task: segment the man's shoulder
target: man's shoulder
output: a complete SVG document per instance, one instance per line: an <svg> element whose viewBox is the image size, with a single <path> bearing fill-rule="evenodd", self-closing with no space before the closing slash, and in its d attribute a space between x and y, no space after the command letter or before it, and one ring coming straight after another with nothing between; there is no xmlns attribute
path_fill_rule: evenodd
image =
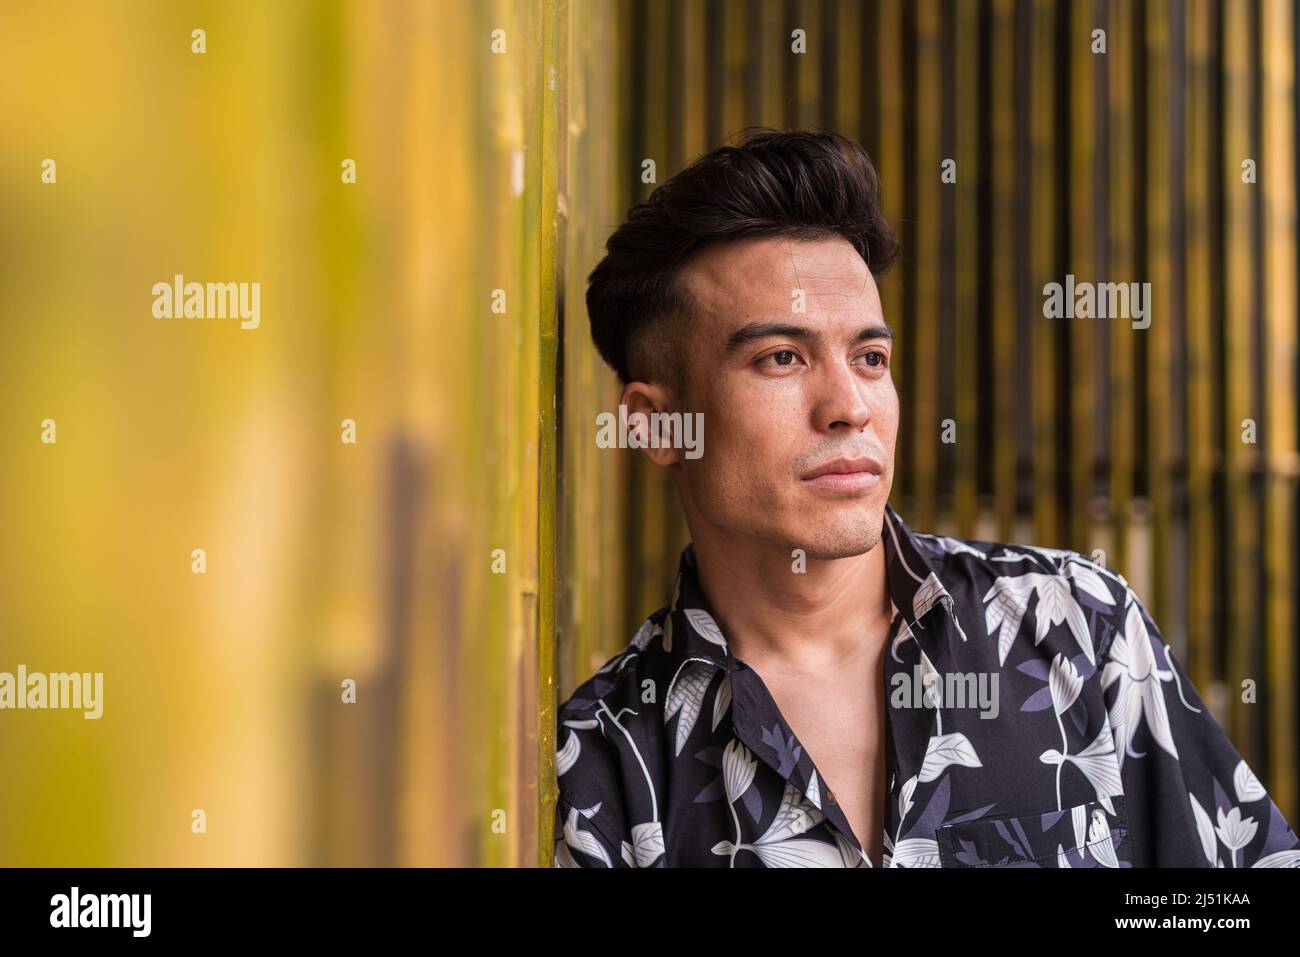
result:
<svg viewBox="0 0 1300 957"><path fill-rule="evenodd" d="M1148 627L1153 626L1136 592L1122 574L1107 562L1103 553L1086 554L1077 550L995 540L969 539L913 531L914 540L945 587L960 604L967 604L973 616L981 619L990 634L1007 630L1002 642L1010 641L1031 613L1035 622L1041 614L1052 624L1064 623L1070 632L1088 631L1097 655L1105 653L1114 637L1126 628L1129 614L1143 615Z"/></svg>
<svg viewBox="0 0 1300 957"><path fill-rule="evenodd" d="M1080 577L1089 585L1094 584L1093 576L1112 583L1118 589L1128 589L1128 583L1120 573L1106 563L1104 557L1094 557L1075 550L996 540L962 538L932 533L912 531L913 539L936 570L968 571L978 568L994 579L1033 573L1045 573Z"/></svg>
<svg viewBox="0 0 1300 957"><path fill-rule="evenodd" d="M656 753L658 737L664 733L660 698L664 672L669 665L664 629L669 614L666 606L648 617L625 646L608 658L558 706L556 722L556 771L561 799L572 806L589 809L610 801L622 793L623 775L639 773L647 756ZM655 684L647 695L647 678Z"/></svg>
<svg viewBox="0 0 1300 957"><path fill-rule="evenodd" d="M668 607L663 607L642 622L628 643L604 660L597 670L578 685L559 707L558 720L561 725L567 720L594 718L597 712L610 711L616 715L623 708L639 713L642 683L646 678L657 677L657 669L662 667L664 655L664 624L668 615Z"/></svg>

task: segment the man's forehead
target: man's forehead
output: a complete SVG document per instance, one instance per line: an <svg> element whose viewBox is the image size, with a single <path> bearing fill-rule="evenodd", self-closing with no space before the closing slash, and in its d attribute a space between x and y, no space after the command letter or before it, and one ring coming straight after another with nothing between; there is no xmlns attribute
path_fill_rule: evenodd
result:
<svg viewBox="0 0 1300 957"><path fill-rule="evenodd" d="M878 297L867 266L853 246L842 238L805 240L782 237L752 237L708 248L689 264L682 276L695 303L704 313L725 315L735 320L745 314L790 315L797 295L802 295L806 312L878 313Z"/></svg>

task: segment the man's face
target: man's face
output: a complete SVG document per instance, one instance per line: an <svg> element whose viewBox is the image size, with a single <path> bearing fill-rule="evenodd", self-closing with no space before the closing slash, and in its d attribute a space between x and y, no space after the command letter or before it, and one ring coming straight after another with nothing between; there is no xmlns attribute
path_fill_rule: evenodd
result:
<svg viewBox="0 0 1300 957"><path fill-rule="evenodd" d="M737 536L787 549L802 547L810 560L838 558L866 553L878 542L892 479L899 409L890 369L892 334L885 324L876 284L861 256L841 238L810 240L763 236L707 248L680 273L696 305L686 350L685 408L704 414L705 439L701 458L680 460L679 487L689 516Z"/></svg>

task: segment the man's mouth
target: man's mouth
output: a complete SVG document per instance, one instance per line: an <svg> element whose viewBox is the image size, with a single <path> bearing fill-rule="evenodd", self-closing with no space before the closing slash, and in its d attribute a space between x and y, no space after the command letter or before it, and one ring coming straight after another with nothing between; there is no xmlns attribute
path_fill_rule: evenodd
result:
<svg viewBox="0 0 1300 957"><path fill-rule="evenodd" d="M841 491L862 491L876 486L882 478L884 469L879 461L868 456L845 457L841 456L821 464L802 476L803 481L822 489Z"/></svg>

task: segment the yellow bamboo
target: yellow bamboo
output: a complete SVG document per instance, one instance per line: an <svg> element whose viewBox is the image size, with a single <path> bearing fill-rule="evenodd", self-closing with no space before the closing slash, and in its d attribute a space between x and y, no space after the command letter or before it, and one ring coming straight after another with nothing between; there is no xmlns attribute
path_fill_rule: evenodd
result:
<svg viewBox="0 0 1300 957"><path fill-rule="evenodd" d="M1016 141L1017 113L1011 107L1016 98L1015 0L994 0L992 11L992 59L987 111L992 128L991 152L993 201L991 297L994 352L1000 364L1015 365L1018 311L1016 240L1018 234L1016 194L1018 175ZM994 375L993 388L995 414L993 423L994 495L998 540L1009 541L1014 538L1017 446L1017 411L1023 401L1014 375Z"/></svg>
<svg viewBox="0 0 1300 957"><path fill-rule="evenodd" d="M1147 449L1150 509L1150 585L1147 605L1155 620L1167 626L1173 603L1169 593L1172 521L1171 468L1171 402L1169 381L1174 317L1171 310L1173 295L1171 253L1171 162L1168 101L1169 97L1168 5L1154 2L1146 7L1148 152L1146 209L1147 223L1147 268L1152 286L1149 307L1150 327L1139 333L1147 338ZM1176 648L1182 644L1177 635L1170 635Z"/></svg>
<svg viewBox="0 0 1300 957"><path fill-rule="evenodd" d="M914 251L916 272L915 303L916 323L912 335L918 373L908 392L912 397L911 428L914 439L912 486L915 496L914 515L919 527L933 527L937 518L937 476L941 423L939 404L939 340L940 285L944 280L941 259L941 190L952 188L940 181L942 161L940 131L942 116L941 10L939 0L921 0L915 5L917 58L916 75L917 110L915 114L918 168L911 173L916 177L917 208Z"/></svg>
<svg viewBox="0 0 1300 957"><path fill-rule="evenodd" d="M1109 258L1111 275L1116 282L1138 281L1134 243L1135 202L1135 100L1133 88L1134 15L1132 0L1113 0L1109 6L1106 62L1109 73L1107 113L1109 122ZM1143 334L1128 323L1118 322L1110 326L1110 373L1108 386L1111 399L1111 440L1109 481L1111 532L1107 563L1127 575L1132 575L1132 557L1129 553L1131 514L1138 403L1134 382L1136 337Z"/></svg>
<svg viewBox="0 0 1300 957"><path fill-rule="evenodd" d="M871 108L864 100L863 73L869 74L874 64L862 54L862 19L870 13L859 3L840 3L835 7L834 41L836 45L837 83L836 113L833 128L851 137L856 135L860 142L867 142L863 126ZM876 144L871 142L866 148L874 149Z"/></svg>
<svg viewBox="0 0 1300 957"><path fill-rule="evenodd" d="M1050 0L1036 0L1033 7L1033 48L1031 141L1032 157L1032 269L1035 311L1031 323L1033 451L1034 475L1034 535L1038 544L1061 547L1060 517L1061 505L1056 495L1055 388L1057 380L1055 342L1062 319L1050 319L1043 316L1041 291L1048 282L1064 282L1065 276L1057 275L1056 248L1058 224L1055 207L1058 186L1054 164L1057 135L1055 102L1055 20L1061 8Z"/></svg>
<svg viewBox="0 0 1300 957"><path fill-rule="evenodd" d="M569 153L565 147L572 128L563 123L569 118L568 85L569 0L552 0L544 5L540 89L540 206L537 230L539 245L536 392L531 420L537 424L536 451L537 483L535 508L536 514L537 592L532 602L537 614L522 655L521 676L535 678L534 683L524 680L521 707L524 716L540 715L537 725L521 718L524 747L520 760L521 800L537 813L517 815L525 825L518 837L518 861L547 865L553 854L554 802L550 787L538 785L553 778L556 749L554 699L557 569L558 476L561 450L557 446L559 329L558 284L561 256L562 221L559 206L559 191Z"/></svg>
<svg viewBox="0 0 1300 957"><path fill-rule="evenodd" d="M1261 553L1258 533L1259 501L1252 489L1252 477L1259 465L1258 445L1246 441L1248 424L1259 424L1263 417L1254 400L1255 296L1254 204L1258 183L1249 179L1248 167L1261 159L1251 128L1253 60L1251 54L1251 10L1243 5L1228 5L1223 12L1223 110L1225 127L1221 142L1224 177L1224 253L1226 373L1224 450L1227 475L1227 527L1230 533L1228 554L1230 590L1227 597L1225 640L1228 646L1229 730L1246 759L1253 760L1251 743L1262 724L1257 704L1243 699L1242 682L1257 679L1255 660L1263 632L1257 593L1257 566Z"/></svg>
<svg viewBox="0 0 1300 957"><path fill-rule="evenodd" d="M1186 331L1188 408L1187 415L1188 448L1186 466L1190 517L1187 668L1197 687L1208 689L1214 677L1213 655L1216 584L1215 555L1218 537L1212 482L1216 467L1213 398L1215 392L1213 303L1210 279L1212 274L1210 204L1215 191L1210 126L1214 82L1211 45L1214 13L1210 0L1189 0L1186 7L1187 100L1185 201L1186 207Z"/></svg>
<svg viewBox="0 0 1300 957"><path fill-rule="evenodd" d="M874 48L865 58L875 93L879 135L875 153L872 158L877 168L881 186L881 204L884 215L902 241L909 235L903 219L905 189L904 146L906 118L904 112L904 80L902 55L903 31L902 7L896 0L888 0L877 7L877 31ZM916 252L904 245L895 266L877 279L884 318L899 339L900 350L913 348L906 338L903 286L904 262L915 258ZM900 394L906 385L902 364L893 363L891 375ZM901 458L896 462L893 495L897 496L903 485ZM900 456L906 446L901 429L895 453Z"/></svg>
<svg viewBox="0 0 1300 957"><path fill-rule="evenodd" d="M978 403L979 365L979 240L978 201L981 170L979 166L980 98L978 51L979 11L975 4L956 4L955 42L956 50L956 83L955 88L957 184L946 188L956 189L956 237L955 318L956 338L951 347L955 351L957 440L956 447L955 507L957 535L975 538L978 472L980 457Z"/></svg>
<svg viewBox="0 0 1300 957"><path fill-rule="evenodd" d="M1295 695L1286 683L1295 675L1294 613L1293 604L1295 521L1293 501L1298 470L1295 442L1297 365L1296 294L1295 100L1294 7L1285 0L1266 0L1261 8L1262 52L1262 186L1264 193L1265 318L1267 347L1264 370L1268 411L1264 437L1266 445L1265 538L1267 667L1270 689L1267 700L1270 734L1271 793L1281 807L1293 807L1297 794L1297 770L1293 758L1296 715Z"/></svg>
<svg viewBox="0 0 1300 957"><path fill-rule="evenodd" d="M1070 122L1070 270L1079 281L1100 282L1111 277L1098 277L1095 250L1097 227L1094 210L1099 188L1094 175L1095 75L1104 63L1103 55L1092 52L1092 32L1097 26L1093 3L1079 2L1069 5ZM1066 328L1070 344L1069 377L1070 455L1066 466L1070 477L1070 498L1062 530L1070 547L1089 553L1096 546L1092 524L1094 451L1096 444L1097 400L1095 377L1097 366L1097 337L1102 323L1111 321L1093 318L1072 320Z"/></svg>

